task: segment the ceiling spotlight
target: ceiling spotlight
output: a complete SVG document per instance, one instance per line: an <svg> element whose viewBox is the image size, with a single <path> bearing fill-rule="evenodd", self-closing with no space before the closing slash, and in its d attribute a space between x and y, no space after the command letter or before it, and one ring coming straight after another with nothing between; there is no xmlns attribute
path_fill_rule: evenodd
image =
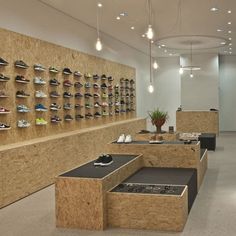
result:
<svg viewBox="0 0 236 236"><path fill-rule="evenodd" d="M161 48L160 44L158 47L159 48Z"/></svg>
<svg viewBox="0 0 236 236"><path fill-rule="evenodd" d="M154 92L154 88L152 84L151 83L148 87L148 89L149 93L153 93Z"/></svg>
<svg viewBox="0 0 236 236"><path fill-rule="evenodd" d="M184 72L182 65L179 70L179 74L182 75Z"/></svg>
<svg viewBox="0 0 236 236"><path fill-rule="evenodd" d="M128 13L126 12L121 12L123 13L118 14L123 17L128 16Z"/></svg>
<svg viewBox="0 0 236 236"><path fill-rule="evenodd" d="M214 7L213 6L210 10L210 11L215 12L219 10L218 8Z"/></svg>
<svg viewBox="0 0 236 236"><path fill-rule="evenodd" d="M141 36L144 38L147 36L144 34Z"/></svg>
<svg viewBox="0 0 236 236"><path fill-rule="evenodd" d="M133 26L131 26L131 30L134 30L136 28Z"/></svg>
<svg viewBox="0 0 236 236"><path fill-rule="evenodd" d="M151 41L152 45L154 42L152 39Z"/></svg>
<svg viewBox="0 0 236 236"><path fill-rule="evenodd" d="M153 67L156 71L159 67L159 66L156 60L153 62Z"/></svg>
<svg viewBox="0 0 236 236"><path fill-rule="evenodd" d="M190 78L193 78L194 76L192 72L190 74Z"/></svg>
<svg viewBox="0 0 236 236"><path fill-rule="evenodd" d="M224 30L218 29L217 28L217 32L222 32Z"/></svg>
<svg viewBox="0 0 236 236"><path fill-rule="evenodd" d="M232 39L230 36L229 40L231 41Z"/></svg>
<svg viewBox="0 0 236 236"><path fill-rule="evenodd" d="M233 12L230 10L226 11L230 14Z"/></svg>
<svg viewBox="0 0 236 236"><path fill-rule="evenodd" d="M117 16L116 19L119 20L121 19L120 16Z"/></svg>
<svg viewBox="0 0 236 236"><path fill-rule="evenodd" d="M174 54L170 53L169 56L172 56Z"/></svg>
<svg viewBox="0 0 236 236"><path fill-rule="evenodd" d="M229 43L229 46L232 46L232 43Z"/></svg>
<svg viewBox="0 0 236 236"><path fill-rule="evenodd" d="M228 21L228 25L231 25L233 23L229 22Z"/></svg>
<svg viewBox="0 0 236 236"><path fill-rule="evenodd" d="M222 42L219 44L224 45L226 44L226 42Z"/></svg>
<svg viewBox="0 0 236 236"><path fill-rule="evenodd" d="M229 34L233 33L231 32L233 31L228 31Z"/></svg>
<svg viewBox="0 0 236 236"><path fill-rule="evenodd" d="M229 48L229 50L232 50L232 48Z"/></svg>
<svg viewBox="0 0 236 236"><path fill-rule="evenodd" d="M152 25L148 25L148 29L146 35L147 33L147 38L150 39L152 39L154 35L153 28L152 30Z"/></svg>
<svg viewBox="0 0 236 236"><path fill-rule="evenodd" d="M165 53L167 53L167 50L164 50Z"/></svg>
<svg viewBox="0 0 236 236"><path fill-rule="evenodd" d="M229 54L232 54L232 52L229 52Z"/></svg>
<svg viewBox="0 0 236 236"><path fill-rule="evenodd" d="M101 8L102 7L102 3L98 3L97 6Z"/></svg>
<svg viewBox="0 0 236 236"><path fill-rule="evenodd" d="M164 47L167 45L163 44L160 46Z"/></svg>
<svg viewBox="0 0 236 236"><path fill-rule="evenodd" d="M97 37L96 45L95 46L97 51L101 51L102 49L102 44L99 37L98 39Z"/></svg>

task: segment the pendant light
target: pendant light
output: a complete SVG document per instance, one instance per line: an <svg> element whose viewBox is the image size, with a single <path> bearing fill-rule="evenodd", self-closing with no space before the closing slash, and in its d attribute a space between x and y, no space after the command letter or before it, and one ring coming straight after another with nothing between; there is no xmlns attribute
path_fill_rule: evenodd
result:
<svg viewBox="0 0 236 236"><path fill-rule="evenodd" d="M154 91L153 81L152 76L152 63L151 48L151 43L152 45L151 40L149 40L149 49L150 63L150 85L149 83L148 89L149 93L153 93Z"/></svg>
<svg viewBox="0 0 236 236"><path fill-rule="evenodd" d="M153 67L156 71L159 67L159 66L156 60L155 59L153 63Z"/></svg>
<svg viewBox="0 0 236 236"><path fill-rule="evenodd" d="M152 14L151 9L151 0L148 0L148 15L149 13L148 20L148 28L146 34L148 39L151 39L149 40L153 39L154 35L153 28L152 30L151 17L151 12Z"/></svg>
<svg viewBox="0 0 236 236"><path fill-rule="evenodd" d="M96 18L97 22L96 21L97 25L97 40L95 46L95 47L97 51L101 51L103 46L102 45L100 38L99 25L99 8L103 7L102 6L102 5L98 3L97 6L97 20Z"/></svg>

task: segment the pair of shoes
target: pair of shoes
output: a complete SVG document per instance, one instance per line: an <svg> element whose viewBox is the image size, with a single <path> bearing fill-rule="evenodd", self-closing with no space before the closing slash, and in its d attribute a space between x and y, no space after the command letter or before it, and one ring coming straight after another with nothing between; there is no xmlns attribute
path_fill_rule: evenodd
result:
<svg viewBox="0 0 236 236"><path fill-rule="evenodd" d="M2 74L0 74L0 81L2 82L6 82L10 80L10 78L5 76Z"/></svg>
<svg viewBox="0 0 236 236"><path fill-rule="evenodd" d="M36 125L46 125L47 123L47 121L43 118L36 118Z"/></svg>
<svg viewBox="0 0 236 236"><path fill-rule="evenodd" d="M8 125L3 123L0 123L0 130L8 130L12 128Z"/></svg>
<svg viewBox="0 0 236 236"><path fill-rule="evenodd" d="M37 111L46 112L47 110L46 106L45 108L43 104L36 104L35 107L36 112Z"/></svg>
<svg viewBox="0 0 236 236"><path fill-rule="evenodd" d="M37 71L38 71L42 72L46 70L45 66L44 66L40 64L35 64L34 66L34 70Z"/></svg>
<svg viewBox="0 0 236 236"><path fill-rule="evenodd" d="M20 128L28 128L30 125L31 124L27 121L25 120L18 120L17 122L17 126Z"/></svg>
<svg viewBox="0 0 236 236"><path fill-rule="evenodd" d="M17 91L16 93L16 97L21 98L25 98L30 96L30 95L26 93L22 90L21 91Z"/></svg>
<svg viewBox="0 0 236 236"><path fill-rule="evenodd" d="M17 112L23 113L27 113L30 112L30 109L26 106L22 104L18 105L17 106Z"/></svg>
<svg viewBox="0 0 236 236"><path fill-rule="evenodd" d="M15 60L15 67L21 68L24 69L30 68L29 67L25 62L21 60L17 60L16 62Z"/></svg>
<svg viewBox="0 0 236 236"><path fill-rule="evenodd" d="M113 160L111 155L109 154L102 154L102 156L101 154L95 162L94 161L94 166L108 166L113 163Z"/></svg>
<svg viewBox="0 0 236 236"><path fill-rule="evenodd" d="M47 98L47 96L44 92L40 90L41 91L36 91L35 93L35 97L38 98Z"/></svg>
<svg viewBox="0 0 236 236"><path fill-rule="evenodd" d="M40 77L35 77L34 80L34 84L37 84L42 85L46 84L46 81Z"/></svg>
<svg viewBox="0 0 236 236"><path fill-rule="evenodd" d="M131 135L129 135L125 136L125 134L121 134L118 139L117 142L118 143L131 143L132 142L132 138Z"/></svg>

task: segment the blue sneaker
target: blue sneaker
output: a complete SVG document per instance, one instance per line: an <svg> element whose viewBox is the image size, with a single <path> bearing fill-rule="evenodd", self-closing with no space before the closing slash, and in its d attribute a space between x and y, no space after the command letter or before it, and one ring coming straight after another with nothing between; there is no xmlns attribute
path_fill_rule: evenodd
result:
<svg viewBox="0 0 236 236"><path fill-rule="evenodd" d="M46 106L45 108L44 105L40 104L36 104L35 107L36 112L37 111L41 111L46 112L47 110Z"/></svg>

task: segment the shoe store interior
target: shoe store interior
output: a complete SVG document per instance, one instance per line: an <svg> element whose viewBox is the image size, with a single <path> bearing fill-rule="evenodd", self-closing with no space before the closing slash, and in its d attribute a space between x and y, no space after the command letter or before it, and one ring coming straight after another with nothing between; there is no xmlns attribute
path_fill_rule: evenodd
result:
<svg viewBox="0 0 236 236"><path fill-rule="evenodd" d="M133 235L152 236L234 236L236 231L235 217L236 209L236 158L236 110L233 105L236 101L236 0L20 0L0 0L0 188L0 236L11 236L129 236Z"/></svg>

